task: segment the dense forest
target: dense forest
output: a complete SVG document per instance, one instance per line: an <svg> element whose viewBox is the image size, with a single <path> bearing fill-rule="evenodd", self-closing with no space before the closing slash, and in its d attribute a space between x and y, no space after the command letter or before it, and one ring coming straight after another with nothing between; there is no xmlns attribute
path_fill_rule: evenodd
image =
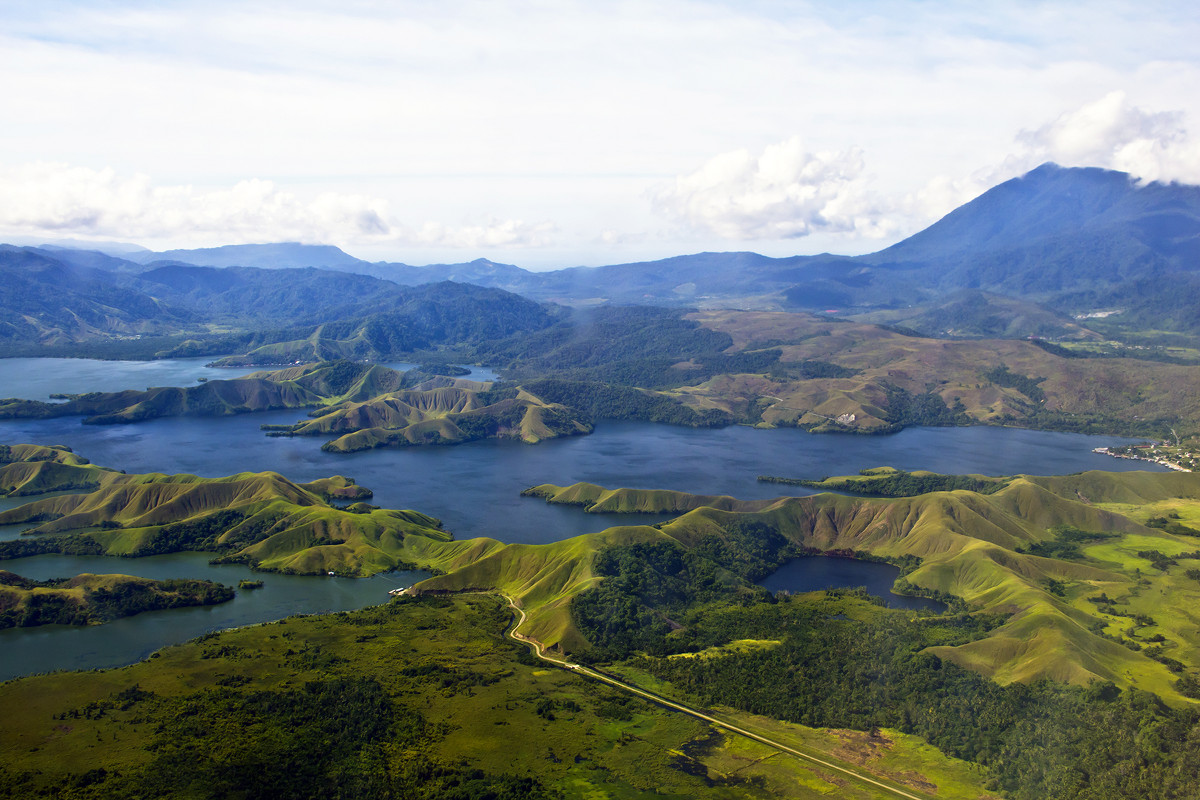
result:
<svg viewBox="0 0 1200 800"><path fill-rule="evenodd" d="M97 624L147 611L217 604L233 599L234 589L208 580L187 579L154 580L118 575L83 575L70 579L34 581L0 569L0 628L27 627L50 624L73 625Z"/></svg>
<svg viewBox="0 0 1200 800"><path fill-rule="evenodd" d="M610 579L577 597L571 608L574 618L596 647L583 658L600 662L620 661L641 650L629 664L670 683L697 703L726 706L810 726L870 730L886 727L921 736L944 752L988 768L992 787L1013 800L1129 798L1191 798L1200 782L1200 711L1169 707L1152 694L1099 682L1085 689L1047 681L1004 686L922 651L929 646L962 644L985 635L1000 618L960 613L937 615L887 610L860 591L842 590L811 596L773 596L720 574L703 555L660 544L615 547L598 557L596 568ZM739 639L773 642L769 647L722 650L722 646ZM742 568L752 573L769 562L743 552ZM1061 539L1078 539L1073 530L1063 530ZM680 656L704 650L703 658Z"/></svg>

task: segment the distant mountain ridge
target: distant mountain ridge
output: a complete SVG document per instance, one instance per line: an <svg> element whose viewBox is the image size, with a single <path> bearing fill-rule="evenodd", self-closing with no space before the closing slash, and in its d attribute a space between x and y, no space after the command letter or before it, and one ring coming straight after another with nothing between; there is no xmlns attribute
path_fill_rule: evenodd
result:
<svg viewBox="0 0 1200 800"><path fill-rule="evenodd" d="M534 301L499 289L446 281L409 287L362 274L313 268L200 267L176 262L157 262L138 274L126 271L123 261L87 251L60 251L0 244L0 346L59 345L104 339L133 339L175 334L209 337L222 331L249 332L234 347L300 339L317 346L328 336L341 340L343 335L313 331L332 324L354 342L344 344L356 357L379 356L445 345L472 343L543 328L552 323L553 315ZM120 270L91 266L97 255L105 267L117 262ZM184 349L183 354L204 354L212 351Z"/></svg>
<svg viewBox="0 0 1200 800"><path fill-rule="evenodd" d="M213 248L172 250L159 252L148 251L129 255L128 259L147 266L156 262L178 262L200 266L223 267L254 267L270 269L278 269L310 267L345 270L366 263L331 245L316 245L289 242L281 243L227 245Z"/></svg>
<svg viewBox="0 0 1200 800"><path fill-rule="evenodd" d="M340 292L355 298L344 310L376 294L382 312L396 285L417 286L449 280L512 292L534 300L580 305L615 304L805 310L855 315L887 313L892 323L910 325L929 335L978 335L982 331L1002 331L1011 336L1072 334L1073 317L1112 311L1105 326L1200 333L1200 186L1137 182L1125 173L1093 168L1067 168L1046 164L991 189L906 240L872 254L852 257L829 254L772 258L751 252L699 253L646 262L534 272L489 260L422 266L360 260L333 246L294 243L252 244L190 250L131 252L121 257L83 250L23 247L94 282L101 272L110 276L114 326L138 327L119 310L145 301L119 298L113 292L133 291L183 311L215 311L213 292L225 292L230 311L244 288L234 294L233 279L245 280L257 268L251 300L261 312L270 316L272 303L284 303L285 312L329 319L344 311L336 300ZM6 302L0 304L9 338L38 327ZM982 292L1004 300L960 302L962 291ZM196 309L198 293L210 295L207 309ZM235 277L199 270L240 269ZM13 260L11 252L0 255L0 271ZM338 289L336 274L354 273ZM15 276L17 284L26 285L29 276Z"/></svg>

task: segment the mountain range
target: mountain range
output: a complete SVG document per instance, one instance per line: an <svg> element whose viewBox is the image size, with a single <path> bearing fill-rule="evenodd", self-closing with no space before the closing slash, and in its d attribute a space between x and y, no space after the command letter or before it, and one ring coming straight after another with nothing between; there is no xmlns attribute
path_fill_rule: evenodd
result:
<svg viewBox="0 0 1200 800"><path fill-rule="evenodd" d="M882 251L860 256L817 255L771 258L750 252L702 253L646 262L534 272L484 259L464 263L421 266L360 260L333 246L280 243L152 252L123 247L106 253L69 247L0 247L0 342L49 342L184 329L202 322L261 328L281 322L312 324L388 311L417 286L455 281L568 305L617 304L816 311L898 324L934 336L1032 336L1085 339L1094 326L1111 333L1145 330L1200 334L1200 186L1139 182L1122 172L1047 164L989 190L922 231Z"/></svg>

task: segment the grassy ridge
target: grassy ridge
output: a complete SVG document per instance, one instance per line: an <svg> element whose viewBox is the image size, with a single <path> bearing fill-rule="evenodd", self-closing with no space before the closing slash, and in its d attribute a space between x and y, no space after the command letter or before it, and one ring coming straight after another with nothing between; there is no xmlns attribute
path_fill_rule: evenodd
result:
<svg viewBox="0 0 1200 800"><path fill-rule="evenodd" d="M556 437L591 433L592 424L577 411L557 403L547 403L524 389L516 388L501 392L490 392L490 384L438 377L408 390L386 394L358 403L343 404L309 422L298 425L292 431L297 435L337 435L322 448L331 452L353 452L377 447L431 444L454 444L486 438L513 439L529 443Z"/></svg>
<svg viewBox="0 0 1200 800"><path fill-rule="evenodd" d="M881 467L861 471L860 475L816 480L795 479L775 476L758 476L759 481L868 496L883 497L898 497L913 496L935 491L949 491L961 489L987 494L997 491L1005 485L1005 480L981 475L942 475L926 471L908 472L889 467Z"/></svg>
<svg viewBox="0 0 1200 800"><path fill-rule="evenodd" d="M0 418L45 418L67 416L83 416L88 424L107 424L126 423L167 416L225 416L263 410L315 407L353 399L361 399L384 387L398 388L402 381L402 374L387 368L341 361L331 361L273 372L263 372L228 380L212 380L195 387L151 387L144 391L127 390L113 393L94 392L75 396L63 403L11 399L0 401Z"/></svg>
<svg viewBox="0 0 1200 800"><path fill-rule="evenodd" d="M646 525L612 528L600 533L581 536L546 545L504 544L484 539L457 543L461 549L453 559L439 563L448 573L420 582L409 591L415 594L470 591L501 592L511 597L526 610L529 620L522 632L556 650L576 650L588 645L571 618L569 606L571 599L600 580L593 567L596 554L607 547L665 538L659 531ZM450 547L437 547L440 553L452 552Z"/></svg>
<svg viewBox="0 0 1200 800"><path fill-rule="evenodd" d="M1185 576L1190 562L1177 559L1199 545L1102 506L1100 499L1155 499L1200 516L1200 476L1178 473L1086 473L1063 478L1011 477L990 494L959 490L888 499L823 495L750 503L669 492L611 491L587 483L564 488L546 484L529 491L552 501L611 511L689 511L653 528L624 528L549 546L504 546L489 553L487 559L419 585L417 589L499 589L522 597L544 644L571 649L578 646L577 632L561 616L561 599L595 584L594 568L564 566L564 559L584 559L593 566L598 552L617 534L629 541L669 541L728 558L732 536L754 523L781 535L782 547L869 555L908 565L901 590L962 599L972 610L1001 615L1007 620L977 642L931 648L938 656L1007 683L1049 678L1082 685L1096 679L1149 689L1176 702L1184 702L1178 681L1200 675L1200 642L1185 608L1200 600L1200 582ZM1146 552L1177 560L1158 569ZM1063 531L1076 532L1066 545L1058 547ZM1091 600L1101 593L1114 599L1108 604Z"/></svg>
<svg viewBox="0 0 1200 800"><path fill-rule="evenodd" d="M270 435L308 435L333 436L323 449L333 452L351 452L379 447L430 444L455 444L487 438L512 438L531 444L548 438L591 433L590 417L566 405L545 401L519 386L493 393L491 384L438 376L404 389L405 374L385 367L345 361L330 361L258 373L230 380L214 380L189 388L153 387L146 390L78 395L61 404L14 399L0 400L0 418L40 418L83 415L87 424L129 423L165 416L224 416L259 411L293 408L316 408L311 420L288 426L270 426Z"/></svg>
<svg viewBox="0 0 1200 800"><path fill-rule="evenodd" d="M129 556L197 548L264 569L306 573L366 574L412 564L445 573L415 586L414 592L501 591L517 599L530 615L529 634L551 647L572 651L588 645L569 612L570 600L602 580L594 567L599 553L615 545L671 543L702 554L730 574L753 578L792 554L806 550L866 554L906 565L902 591L959 598L976 611L1004 615L1007 621L976 642L933 648L941 657L1008 683L1048 677L1081 685L1095 679L1142 687L1181 702L1179 681L1200 680L1200 638L1184 608L1200 599L1200 581L1189 577L1187 558L1200 543L1144 524L1148 519L1121 513L1133 502L1183 510L1179 519L1200 518L1200 476L1184 473L1095 473L1049 478L1015 476L989 495L958 489L887 499L822 494L748 503L667 491L607 490L591 484L534 487L548 499L607 511L684 513L656 526L627 526L547 545L515 545L482 538L455 543L435 520L415 512L383 510L359 504L346 511L329 506L323 497L352 487L342 478L301 486L271 472L218 478L104 473L105 484L88 493L49 497L0 514L0 524L31 522L34 535L0 545L7 556L46 552L92 552ZM0 466L0 484L10 470L45 461ZM717 575L717 585L734 585ZM89 465L69 469L100 471Z"/></svg>
<svg viewBox="0 0 1200 800"><path fill-rule="evenodd" d="M213 479L190 475L122 474L87 465L70 467L46 461L8 463L0 468L0 485L31 493L26 470L41 470L36 488L41 492L83 489L78 493L44 498L0 513L0 524L31 524L28 536L0 544L0 556L8 558L52 552L137 556L188 550L215 552L224 561L246 563L260 569L309 574L329 572L360 576L412 565L412 540L445 542L451 539L437 520L417 512L380 509L360 503L343 510L327 504L326 497L357 498L367 493L340 475L307 484L294 483L275 473L248 473Z"/></svg>
<svg viewBox="0 0 1200 800"><path fill-rule="evenodd" d="M580 506L587 513L680 513L702 507L720 508L726 510L749 510L762 503L740 501L728 496L692 495L669 490L609 489L585 482L580 482L567 487L544 484L524 490L521 495L544 498L547 503Z"/></svg>

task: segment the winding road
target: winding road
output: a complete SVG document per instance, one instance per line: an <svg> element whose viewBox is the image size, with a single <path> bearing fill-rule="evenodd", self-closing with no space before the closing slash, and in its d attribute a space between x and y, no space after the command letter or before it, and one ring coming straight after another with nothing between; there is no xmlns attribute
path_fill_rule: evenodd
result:
<svg viewBox="0 0 1200 800"><path fill-rule="evenodd" d="M681 703L625 682L617 678L589 667L547 655L541 643L517 631L527 620L526 614L513 598L507 595L502 595L519 617L507 632L511 638L530 647L538 658L561 668L567 669L648 700L658 705L678 711L821 767L839 773L856 781L884 791L887 795L913 800L930 800L928 795L918 795L879 780L863 772L825 760L711 715Z"/></svg>

